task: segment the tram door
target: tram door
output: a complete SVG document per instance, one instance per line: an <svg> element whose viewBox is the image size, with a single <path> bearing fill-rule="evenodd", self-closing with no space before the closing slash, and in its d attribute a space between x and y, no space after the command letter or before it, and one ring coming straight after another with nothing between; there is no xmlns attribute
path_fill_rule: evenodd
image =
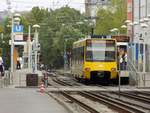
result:
<svg viewBox="0 0 150 113"><path fill-rule="evenodd" d="M118 69L122 71L123 69L124 71L127 70L127 49L128 43L120 42L118 42L117 45L117 52L118 62L117 60L118 64Z"/></svg>

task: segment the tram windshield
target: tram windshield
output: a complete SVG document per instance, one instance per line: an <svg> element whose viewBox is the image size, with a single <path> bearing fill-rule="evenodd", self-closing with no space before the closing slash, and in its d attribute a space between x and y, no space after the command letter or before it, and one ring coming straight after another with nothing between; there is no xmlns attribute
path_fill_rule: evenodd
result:
<svg viewBox="0 0 150 113"><path fill-rule="evenodd" d="M92 40L87 40L86 55L86 61L115 61L116 54L114 53L116 53L115 50L116 49L115 45L115 41L113 40L98 40L100 41L96 40L96 41L94 40L90 41Z"/></svg>

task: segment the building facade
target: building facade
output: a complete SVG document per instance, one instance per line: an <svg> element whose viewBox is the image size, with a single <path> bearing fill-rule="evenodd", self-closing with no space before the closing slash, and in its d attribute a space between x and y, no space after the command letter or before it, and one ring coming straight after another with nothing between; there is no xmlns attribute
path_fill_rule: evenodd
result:
<svg viewBox="0 0 150 113"><path fill-rule="evenodd" d="M131 49L132 47L131 54L131 59L133 62L138 71L143 72L150 72L150 38L150 4L150 0L127 0L128 2L127 19L131 21L132 24L128 25L128 34L130 37L130 41L133 43Z"/></svg>
<svg viewBox="0 0 150 113"><path fill-rule="evenodd" d="M98 7L101 7L107 5L109 3L110 3L111 0L85 0L85 12L87 17L95 18L97 13Z"/></svg>

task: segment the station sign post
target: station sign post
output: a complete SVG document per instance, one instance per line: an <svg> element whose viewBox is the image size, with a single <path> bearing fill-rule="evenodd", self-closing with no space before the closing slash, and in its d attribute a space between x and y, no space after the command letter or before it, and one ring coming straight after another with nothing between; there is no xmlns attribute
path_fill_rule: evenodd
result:
<svg viewBox="0 0 150 113"><path fill-rule="evenodd" d="M13 29L14 35L14 41L23 41L23 25L14 25Z"/></svg>

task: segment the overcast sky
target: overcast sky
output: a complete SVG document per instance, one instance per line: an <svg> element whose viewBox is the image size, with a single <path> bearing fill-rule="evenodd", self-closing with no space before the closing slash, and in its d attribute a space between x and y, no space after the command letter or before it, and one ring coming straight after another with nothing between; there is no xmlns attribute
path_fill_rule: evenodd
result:
<svg viewBox="0 0 150 113"><path fill-rule="evenodd" d="M84 1L86 0L10 0L11 2L12 9L16 11L30 10L33 8L31 7L37 6L46 8L50 8L54 9L59 8L63 6L67 5L71 7L81 11L82 12L86 11L85 10L85 8ZM5 10L7 10L7 6L6 1L8 0L0 0L0 11Z"/></svg>

